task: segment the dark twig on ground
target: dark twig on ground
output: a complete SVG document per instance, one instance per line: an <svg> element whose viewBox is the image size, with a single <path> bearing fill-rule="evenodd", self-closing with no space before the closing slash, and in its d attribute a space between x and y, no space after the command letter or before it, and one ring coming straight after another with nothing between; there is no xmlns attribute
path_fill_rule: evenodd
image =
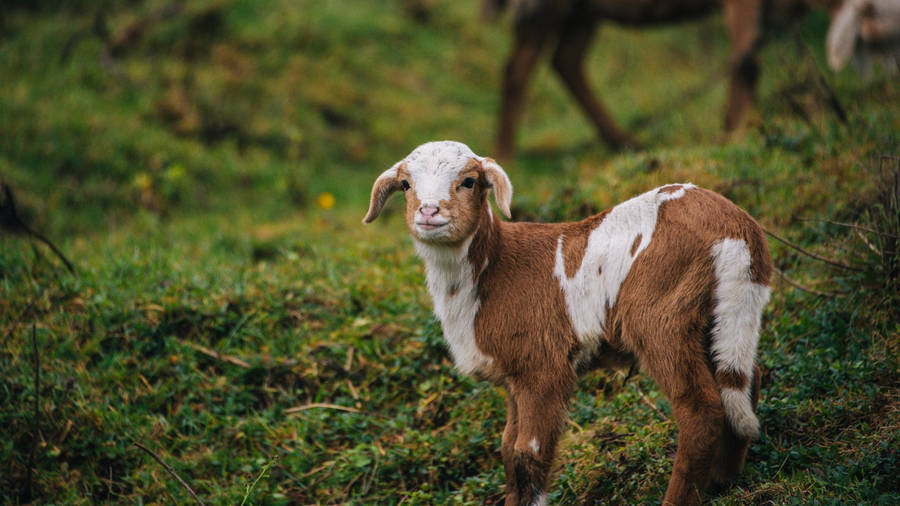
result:
<svg viewBox="0 0 900 506"><path fill-rule="evenodd" d="M784 272L777 268L773 269L777 275L786 282L793 287L799 290L818 296L831 297L835 297L841 294L840 293L830 292L824 292L820 291L810 288L804 286L790 279Z"/></svg>
<svg viewBox="0 0 900 506"><path fill-rule="evenodd" d="M23 492L20 498L21 502L29 503L33 500L32 492L33 472L36 448L39 437L39 419L40 371L40 361L36 338L36 328L33 323L32 328L33 362L34 374L34 403L32 423L32 428L33 436L26 472L26 477L23 486Z"/></svg>
<svg viewBox="0 0 900 506"><path fill-rule="evenodd" d="M765 228L762 228L766 233L775 239L805 255L833 266L847 270L857 272L862 272L863 269L856 267L831 259L824 257L808 251L796 244Z"/></svg>
<svg viewBox="0 0 900 506"><path fill-rule="evenodd" d="M13 193L9 185L3 181L2 188L4 200L0 201L0 228L1 228L12 234L30 235L47 245L60 259L71 273L75 275L75 270L72 264L66 257L51 241L41 234L35 231L24 222L20 217L17 210Z"/></svg>
<svg viewBox="0 0 900 506"><path fill-rule="evenodd" d="M624 378L622 384L623 389L627 383L637 370L638 363L635 359L630 366L628 371Z"/></svg>
<svg viewBox="0 0 900 506"><path fill-rule="evenodd" d="M250 364L242 359L232 356L223 354L198 344L181 340L182 343L207 356L218 360L236 365L245 368L249 368Z"/></svg>
<svg viewBox="0 0 900 506"><path fill-rule="evenodd" d="M868 233L887 237L900 238L895 235L865 227L854 223L847 223L830 220L814 218L798 218L802 221L815 221L857 230Z"/></svg>
<svg viewBox="0 0 900 506"><path fill-rule="evenodd" d="M186 489L199 505L203 506L203 502L186 482L167 464L157 455L152 451L140 443L135 441L133 444L151 456L171 475Z"/></svg>

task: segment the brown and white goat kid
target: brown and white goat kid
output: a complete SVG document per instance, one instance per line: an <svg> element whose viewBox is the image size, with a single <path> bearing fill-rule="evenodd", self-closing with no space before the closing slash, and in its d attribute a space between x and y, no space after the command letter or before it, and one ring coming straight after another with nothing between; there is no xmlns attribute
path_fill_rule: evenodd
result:
<svg viewBox="0 0 900 506"><path fill-rule="evenodd" d="M401 189L406 197L406 222L419 256L424 260L428 287L456 366L462 372L503 385L507 391L507 418L501 449L506 475L506 504L545 504L549 473L578 374L600 365L627 364L636 359L667 395L679 428L678 447L665 501L672 504L695 504L710 482L723 482L736 476L743 464L749 442L759 431L754 409L758 398L759 374L755 361L761 313L768 300L772 265L762 230L751 217L719 194L687 184L669 185L654 189L580 222L547 224L505 222L493 215L487 196L492 188L498 208L508 217L512 186L503 169L491 159L475 155L465 144L447 141L423 144L376 179L365 224L376 219L390 194Z"/></svg>

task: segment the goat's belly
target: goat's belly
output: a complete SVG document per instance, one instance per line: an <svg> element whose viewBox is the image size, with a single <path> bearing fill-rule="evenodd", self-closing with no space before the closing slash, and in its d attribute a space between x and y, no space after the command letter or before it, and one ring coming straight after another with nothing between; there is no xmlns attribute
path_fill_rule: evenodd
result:
<svg viewBox="0 0 900 506"><path fill-rule="evenodd" d="M607 19L626 25L643 25L664 24L693 19L705 16L719 6L719 2L711 0L594 0L591 4L592 14L596 17Z"/></svg>
<svg viewBox="0 0 900 506"><path fill-rule="evenodd" d="M576 372L580 375L599 368L610 369L622 369L632 367L636 361L636 357L631 353L613 348L604 342L598 349L590 351L586 350L578 356L574 365Z"/></svg>

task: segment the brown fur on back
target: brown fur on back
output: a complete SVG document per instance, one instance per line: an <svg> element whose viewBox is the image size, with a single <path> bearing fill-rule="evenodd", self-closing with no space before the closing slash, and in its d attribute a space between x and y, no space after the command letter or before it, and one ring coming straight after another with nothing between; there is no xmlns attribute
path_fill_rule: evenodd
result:
<svg viewBox="0 0 900 506"><path fill-rule="evenodd" d="M761 228L750 216L723 197L709 190L694 188L680 198L663 203L660 208L656 227L648 247L639 254L619 291L619 298L608 314L604 340L616 349L630 352L656 347L663 353L667 352L665 338L690 328L702 331L710 324L712 288L716 285L711 251L713 244L725 238L743 239L752 254L751 278L755 283L768 284L773 269ZM469 258L475 272L479 272L487 259L488 265L478 278L478 296L482 303L475 320L477 344L482 351L493 357L504 375L515 375L546 361L555 364L566 363L580 347L569 319L561 287L553 274L557 241L562 236L566 276L572 276L582 264L589 235L608 214L608 210L579 222L550 224L502 222L483 214L478 233L470 249ZM703 341L689 346L698 353L705 353ZM493 238L489 241L479 239L479 235Z"/></svg>

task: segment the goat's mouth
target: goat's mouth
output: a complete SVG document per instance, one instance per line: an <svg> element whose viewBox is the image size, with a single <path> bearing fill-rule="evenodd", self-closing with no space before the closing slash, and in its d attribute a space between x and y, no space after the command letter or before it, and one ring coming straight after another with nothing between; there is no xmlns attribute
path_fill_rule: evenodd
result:
<svg viewBox="0 0 900 506"><path fill-rule="evenodd" d="M423 231L427 231L436 230L444 227L449 224L449 221L442 222L420 221L415 222L416 227Z"/></svg>

